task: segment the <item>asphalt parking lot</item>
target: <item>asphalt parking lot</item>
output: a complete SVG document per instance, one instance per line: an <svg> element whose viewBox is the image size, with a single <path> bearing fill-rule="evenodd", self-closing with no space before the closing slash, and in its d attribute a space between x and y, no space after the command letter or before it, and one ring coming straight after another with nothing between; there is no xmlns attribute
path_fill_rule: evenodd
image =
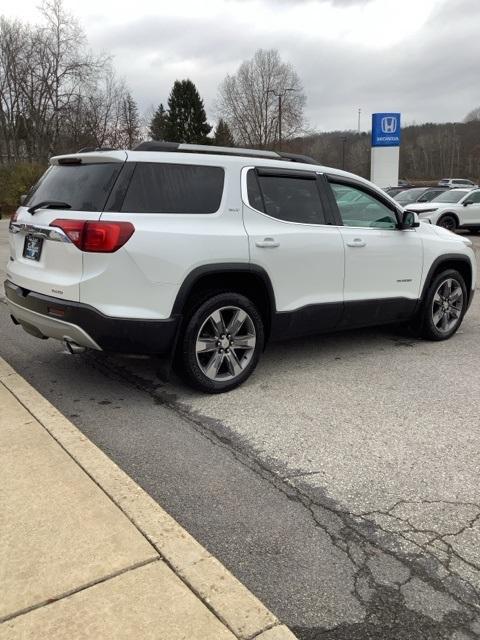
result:
<svg viewBox="0 0 480 640"><path fill-rule="evenodd" d="M168 411L232 453L237 461L305 509L321 542L322 554L310 560L317 573L338 573L333 580L324 580L318 588L316 606L307 603L301 616L287 620L289 607L266 603L304 638L451 638L455 640L480 636L480 297L478 293L459 333L449 342L433 343L416 340L387 328L334 334L269 346L254 375L240 388L225 395L207 396L194 393L176 380L163 384L156 378L156 361L100 355L67 356L57 344L35 340L7 323L6 306L0 305L1 334L0 353L16 367L89 436L147 488L158 483L153 466L145 475L138 455L133 463L125 450L136 446L130 439L120 452L115 444L116 431L105 416L110 429L102 429L101 416L116 411L116 422L121 425L123 413L137 409L138 420L147 420L140 405L148 401L152 410ZM122 402L107 400L99 413L78 410L86 400L73 404L80 384L88 385L90 375L111 394L121 388ZM282 540L275 535L263 550L266 555L281 557ZM253 577L239 576L259 595L274 600L275 595L247 581ZM222 560L238 575L243 568L224 556ZM306 544L300 522L297 545ZM35 373L34 363L42 363L42 374ZM478 253L480 238L471 236ZM312 569L298 565L299 575ZM34 362L27 364L28 354L35 354ZM127 389L132 393L122 404Z"/></svg>

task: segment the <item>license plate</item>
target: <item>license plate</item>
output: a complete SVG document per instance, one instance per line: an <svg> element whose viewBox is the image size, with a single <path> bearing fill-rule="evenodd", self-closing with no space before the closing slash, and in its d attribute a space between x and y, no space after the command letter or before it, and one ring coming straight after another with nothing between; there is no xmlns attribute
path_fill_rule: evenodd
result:
<svg viewBox="0 0 480 640"><path fill-rule="evenodd" d="M31 235L26 235L23 253L23 255L25 258L36 261L39 261L41 253L43 242L43 238L36 237Z"/></svg>

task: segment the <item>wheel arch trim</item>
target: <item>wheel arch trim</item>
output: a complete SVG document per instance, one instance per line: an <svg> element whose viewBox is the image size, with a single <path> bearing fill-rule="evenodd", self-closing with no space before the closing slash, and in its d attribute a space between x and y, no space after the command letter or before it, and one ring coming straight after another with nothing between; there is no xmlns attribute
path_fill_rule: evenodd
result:
<svg viewBox="0 0 480 640"><path fill-rule="evenodd" d="M469 257L463 254L445 254L436 258L432 263L429 269L424 282L420 299L424 301L428 288L431 284L434 273L444 264L447 268L449 262L461 262L466 264L470 270L470 279L471 277L470 285L473 282L473 266ZM471 285L468 289L469 302L471 300L473 291Z"/></svg>
<svg viewBox="0 0 480 640"><path fill-rule="evenodd" d="M443 217L448 216L454 217L457 223L457 227L460 226L460 219L458 213L452 211L447 210L440 212L436 224L439 226L438 224Z"/></svg>
<svg viewBox="0 0 480 640"><path fill-rule="evenodd" d="M270 278L265 270L258 265L245 263L212 263L197 267L190 272L184 279L176 296L172 309L172 315L181 314L196 283L202 278L206 276L221 276L231 274L246 274L253 275L261 279L266 288L272 317L276 311L276 304L274 290Z"/></svg>

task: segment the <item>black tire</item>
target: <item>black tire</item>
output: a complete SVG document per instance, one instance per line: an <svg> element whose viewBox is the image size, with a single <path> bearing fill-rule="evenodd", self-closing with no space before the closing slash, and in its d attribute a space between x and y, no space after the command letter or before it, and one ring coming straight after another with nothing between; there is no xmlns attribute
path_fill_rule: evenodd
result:
<svg viewBox="0 0 480 640"><path fill-rule="evenodd" d="M264 345L264 327L262 318L255 304L245 296L234 292L214 293L192 308L186 322L179 344L179 362L183 376L190 385L205 393L222 393L232 390L247 380L254 370L257 364ZM233 319L235 314L241 319L245 313L246 317L236 334L222 333L214 328L218 325L210 318L214 313L216 318L219 312L223 328L233 327ZM208 350L204 353L197 353L197 347L202 341ZM235 342L245 344L245 349L241 346L236 346ZM208 376L205 371L209 371L214 378ZM221 363L217 371L217 363ZM238 315L236 310L243 312ZM246 341L250 343L247 348Z"/></svg>
<svg viewBox="0 0 480 640"><path fill-rule="evenodd" d="M468 293L463 276L457 271L453 269L448 269L436 275L432 280L427 291L423 302L421 311L420 336L426 339L436 341L446 340L453 336L461 325L468 305ZM450 289L450 293L455 292L458 294L458 288L461 288L461 305L456 298L449 311L443 306L452 304L444 299L444 294L448 293L448 286L442 289L443 284L450 280L453 285ZM447 315L447 321L442 329L443 318ZM437 294L441 301L436 298ZM456 309L455 313L452 308ZM452 322L452 326L448 325Z"/></svg>
<svg viewBox="0 0 480 640"><path fill-rule="evenodd" d="M445 214L437 221L437 225L446 229L453 232L456 231L458 224L457 220L455 216L451 214Z"/></svg>

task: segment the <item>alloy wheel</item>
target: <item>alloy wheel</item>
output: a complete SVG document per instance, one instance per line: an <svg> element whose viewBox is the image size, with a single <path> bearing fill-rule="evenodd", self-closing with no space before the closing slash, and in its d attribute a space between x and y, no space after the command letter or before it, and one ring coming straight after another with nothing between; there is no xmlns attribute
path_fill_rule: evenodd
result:
<svg viewBox="0 0 480 640"><path fill-rule="evenodd" d="M239 376L249 364L255 352L256 340L256 333L253 321L249 314L238 306L225 306L216 310L209 315L202 325L197 335L195 346L197 362L203 374L213 381L224 381L231 380Z"/></svg>
<svg viewBox="0 0 480 640"><path fill-rule="evenodd" d="M450 231L455 231L456 227L456 223L454 218L451 216L445 216L444 218L440 220L439 225L440 226Z"/></svg>
<svg viewBox="0 0 480 640"><path fill-rule="evenodd" d="M440 333L449 333L461 320L464 302L464 297L462 288L459 282L453 278L446 278L438 287L433 298L432 311L433 324Z"/></svg>

